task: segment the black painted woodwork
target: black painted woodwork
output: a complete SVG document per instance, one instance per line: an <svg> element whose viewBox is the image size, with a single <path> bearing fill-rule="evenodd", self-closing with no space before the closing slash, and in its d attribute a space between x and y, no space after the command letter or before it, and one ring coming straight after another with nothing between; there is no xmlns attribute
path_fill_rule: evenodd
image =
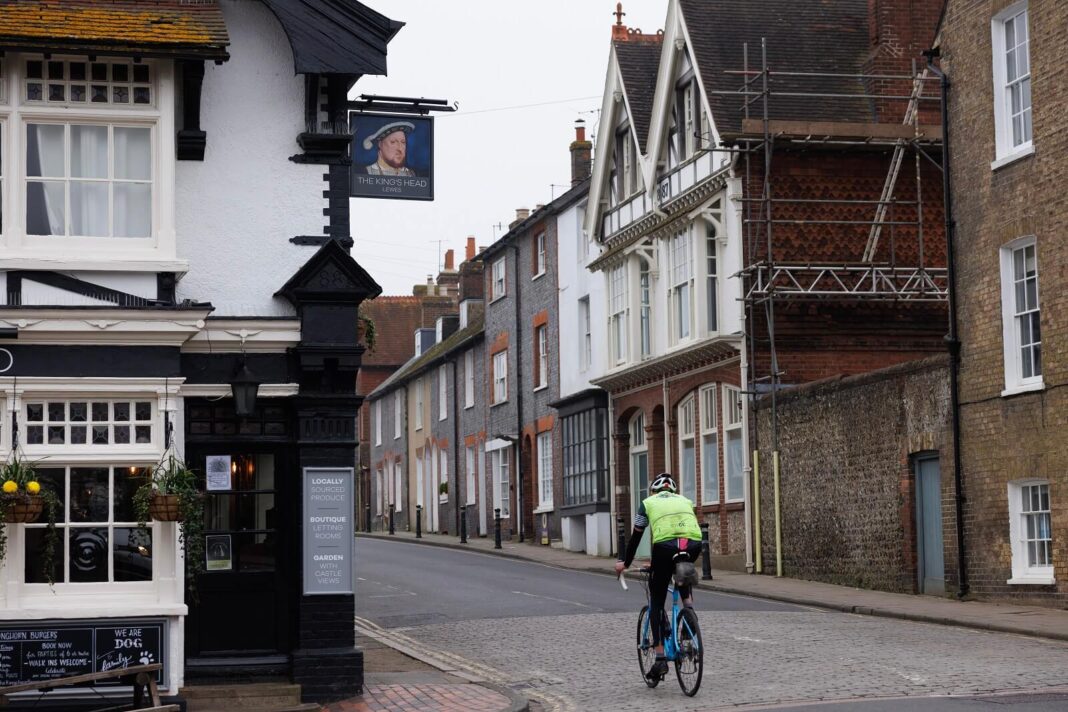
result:
<svg viewBox="0 0 1068 712"><path fill-rule="evenodd" d="M202 86L205 72L203 61L183 61L178 63L181 74L182 98L182 128L177 132L176 143L177 160L203 161L206 145L206 132L201 130L200 123Z"/></svg>
<svg viewBox="0 0 1068 712"><path fill-rule="evenodd" d="M173 272L162 272L157 274L157 301L164 304L173 305L176 303L176 293L177 275Z"/></svg>
<svg viewBox="0 0 1068 712"><path fill-rule="evenodd" d="M181 358L181 374L189 384L228 384L242 359L241 354L233 353L182 353ZM248 366L261 383L295 383L299 377L292 366L292 357L282 353L249 353L244 356Z"/></svg>
<svg viewBox="0 0 1068 712"><path fill-rule="evenodd" d="M293 51L295 74L386 75L386 57L388 44L405 23L390 19L355 0L263 0L282 25Z"/></svg>
<svg viewBox="0 0 1068 712"><path fill-rule="evenodd" d="M156 346L79 345L47 345L21 344L15 341L2 346L13 355L11 368L2 374L8 377L55 377L74 378L97 377L179 377L180 371L178 347ZM0 359L0 365L6 364L6 359Z"/></svg>
<svg viewBox="0 0 1068 712"><path fill-rule="evenodd" d="M21 306L22 286L24 279L77 294L112 303L122 307L135 307L154 306L158 304L157 300L149 299L93 283L57 272L29 270L14 270L7 273L7 289L10 303Z"/></svg>

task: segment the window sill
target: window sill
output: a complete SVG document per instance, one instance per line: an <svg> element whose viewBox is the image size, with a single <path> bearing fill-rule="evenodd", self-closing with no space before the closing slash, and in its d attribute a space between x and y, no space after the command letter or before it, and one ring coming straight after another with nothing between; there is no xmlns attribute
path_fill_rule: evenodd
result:
<svg viewBox="0 0 1068 712"><path fill-rule="evenodd" d="M552 503L548 503L550 504L540 506L531 513L535 515L549 513L553 512L554 510Z"/></svg>
<svg viewBox="0 0 1068 712"><path fill-rule="evenodd" d="M536 387L532 389L532 392L537 392L545 390L548 388L548 384L544 384L546 385L541 385Z"/></svg>
<svg viewBox="0 0 1068 712"><path fill-rule="evenodd" d="M546 271L542 271L532 276L531 281L535 281L545 276L547 272Z"/></svg>
<svg viewBox="0 0 1068 712"><path fill-rule="evenodd" d="M505 294L498 295L492 298L489 302L489 304L493 304L503 299L507 296L506 292Z"/></svg>
<svg viewBox="0 0 1068 712"><path fill-rule="evenodd" d="M1043 380L1036 383L1021 385L1016 385L1008 387L1001 392L1001 397L1008 397L1020 394L1045 390L1045 386Z"/></svg>
<svg viewBox="0 0 1068 712"><path fill-rule="evenodd" d="M1040 575L1027 575L1023 576L1013 577L1005 582L1010 585L1054 585L1056 581L1053 575L1044 576Z"/></svg>
<svg viewBox="0 0 1068 712"><path fill-rule="evenodd" d="M1024 148L1015 150L991 162L990 165L992 172L1026 157L1033 155L1035 151L1033 144Z"/></svg>
<svg viewBox="0 0 1068 712"><path fill-rule="evenodd" d="M464 409L467 410L468 410L474 407L474 403L473 402L469 404L465 404Z"/></svg>
<svg viewBox="0 0 1068 712"><path fill-rule="evenodd" d="M509 401L506 399L503 400L491 403L490 406L491 408L499 406L507 403Z"/></svg>

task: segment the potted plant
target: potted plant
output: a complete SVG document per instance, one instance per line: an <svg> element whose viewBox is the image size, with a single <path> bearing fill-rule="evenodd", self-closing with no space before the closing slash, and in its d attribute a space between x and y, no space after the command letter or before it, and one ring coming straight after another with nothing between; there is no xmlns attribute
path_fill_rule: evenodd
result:
<svg viewBox="0 0 1068 712"><path fill-rule="evenodd" d="M438 487L439 493L439 501L447 501L448 497L448 482L441 482Z"/></svg>
<svg viewBox="0 0 1068 712"><path fill-rule="evenodd" d="M374 320L364 314L362 310L358 312L357 333L357 340L364 343L368 351L374 352L376 343L376 329Z"/></svg>
<svg viewBox="0 0 1068 712"><path fill-rule="evenodd" d="M202 569L204 561L204 510L203 495L198 486L198 476L173 451L169 451L153 469L147 481L136 490L133 499L139 527L145 528L150 520L179 522L179 541L184 548L187 586L195 600L196 594L196 576Z"/></svg>
<svg viewBox="0 0 1068 712"><path fill-rule="evenodd" d="M36 463L29 462L13 452L10 460L0 468L0 544L0 562L6 555L7 536L5 524L30 523L36 522L43 511L47 511L47 526L41 560L41 567L50 586L54 583L54 558L60 535L56 528L59 500L51 488L40 484L36 477Z"/></svg>

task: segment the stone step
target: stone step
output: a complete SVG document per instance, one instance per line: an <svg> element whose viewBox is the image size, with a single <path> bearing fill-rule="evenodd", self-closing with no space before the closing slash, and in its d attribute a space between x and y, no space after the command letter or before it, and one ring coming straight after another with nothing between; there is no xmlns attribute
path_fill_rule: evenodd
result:
<svg viewBox="0 0 1068 712"><path fill-rule="evenodd" d="M231 712L235 710L258 710L264 712L280 712L292 710L319 710L319 705L303 706L300 699L301 693L300 685L285 683L251 683L247 684L226 684L192 685L181 688L178 693L187 701L187 712Z"/></svg>
<svg viewBox="0 0 1068 712"><path fill-rule="evenodd" d="M250 710L254 709L258 712L322 712L322 707L316 703L299 703L301 704L279 706L257 707L249 707L245 706L237 707L236 709ZM187 711L190 712L195 709L198 712L232 712L236 707L223 705L200 708L202 707L192 707L187 705Z"/></svg>

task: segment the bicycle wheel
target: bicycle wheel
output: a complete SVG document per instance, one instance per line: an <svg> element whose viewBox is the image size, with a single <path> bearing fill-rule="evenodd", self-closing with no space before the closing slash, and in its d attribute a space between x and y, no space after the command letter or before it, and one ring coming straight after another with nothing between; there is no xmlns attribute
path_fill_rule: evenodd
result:
<svg viewBox="0 0 1068 712"><path fill-rule="evenodd" d="M697 616L694 610L690 608L683 608L679 613L676 635L677 653L675 661L675 668L678 681L683 692L688 696L694 696L698 691L701 681L703 670L703 646Z"/></svg>
<svg viewBox="0 0 1068 712"><path fill-rule="evenodd" d="M648 606L643 606L639 614L637 630L637 649L639 665L643 679L649 688L654 688L659 684L660 678L650 679L646 676L648 672L655 663L656 655L655 648L652 641L652 634L648 624Z"/></svg>

